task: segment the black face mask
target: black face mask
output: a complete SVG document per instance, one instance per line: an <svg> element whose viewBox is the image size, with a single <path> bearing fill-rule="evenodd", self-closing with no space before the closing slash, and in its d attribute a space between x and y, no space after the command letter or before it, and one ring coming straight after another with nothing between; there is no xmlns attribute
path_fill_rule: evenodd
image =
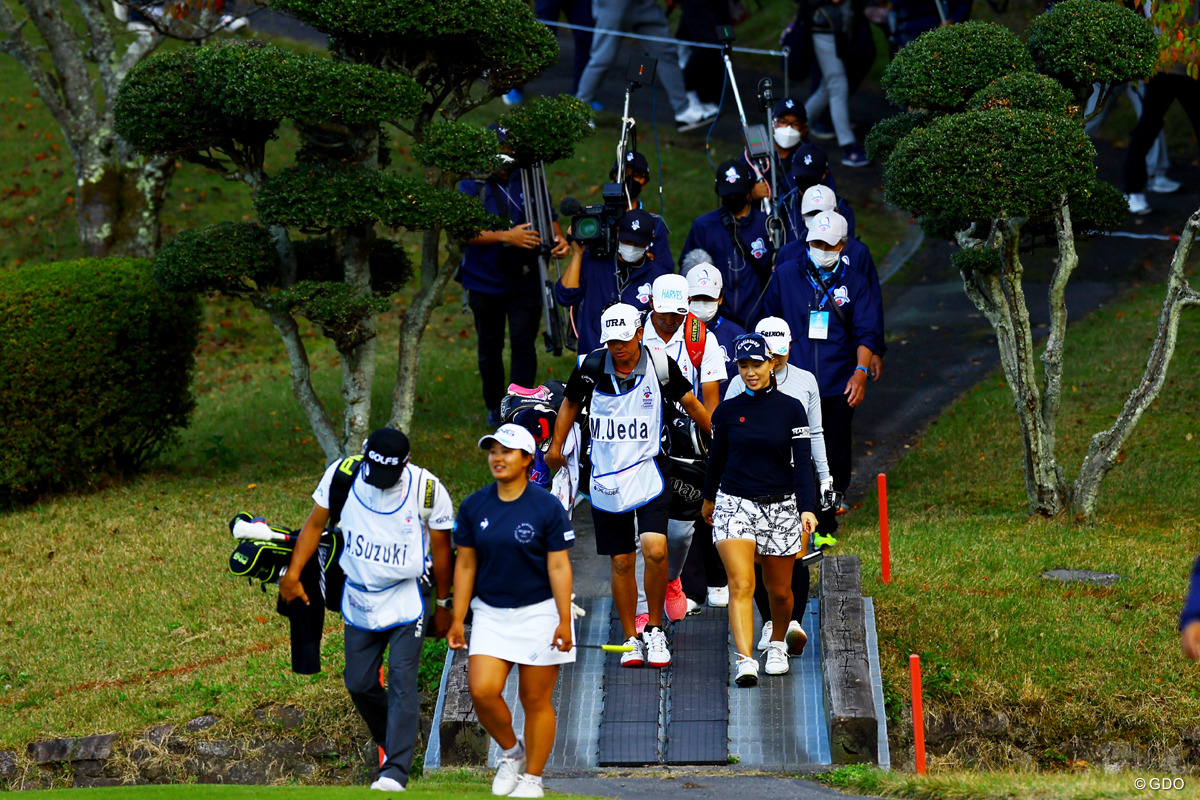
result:
<svg viewBox="0 0 1200 800"><path fill-rule="evenodd" d="M732 214L736 215L743 211L749 203L745 195L729 195L721 198L722 207Z"/></svg>
<svg viewBox="0 0 1200 800"><path fill-rule="evenodd" d="M625 183L625 189L630 200L637 199L643 187L641 183L637 178L631 176L626 178Z"/></svg>

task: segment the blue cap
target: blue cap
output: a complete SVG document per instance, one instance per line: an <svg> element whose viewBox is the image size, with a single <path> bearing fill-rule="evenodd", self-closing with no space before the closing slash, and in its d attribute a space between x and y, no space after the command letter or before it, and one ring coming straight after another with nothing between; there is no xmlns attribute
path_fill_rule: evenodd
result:
<svg viewBox="0 0 1200 800"><path fill-rule="evenodd" d="M641 209L631 209L621 219L618 226L618 241L643 247L648 247L654 235L655 220L652 214Z"/></svg>
<svg viewBox="0 0 1200 800"><path fill-rule="evenodd" d="M762 335L755 333L750 333L737 338L734 343L734 359L738 361L746 359L762 362L770 360L769 349L766 339Z"/></svg>
<svg viewBox="0 0 1200 800"><path fill-rule="evenodd" d="M785 98L780 100L773 106L772 113L772 118L775 119L787 114L793 115L799 118L802 122L807 123L807 112L804 104L791 98Z"/></svg>
<svg viewBox="0 0 1200 800"><path fill-rule="evenodd" d="M792 156L791 175L801 183L801 179L807 179L808 186L820 182L828 170L828 156L822 148L814 144L805 144L795 150Z"/></svg>
<svg viewBox="0 0 1200 800"><path fill-rule="evenodd" d="M508 138L508 130L498 123L492 123L486 127L495 133L500 144L505 144Z"/></svg>
<svg viewBox="0 0 1200 800"><path fill-rule="evenodd" d="M716 193L721 197L742 194L747 194L758 180L748 165L742 159L732 159L721 163L717 168L715 180Z"/></svg>

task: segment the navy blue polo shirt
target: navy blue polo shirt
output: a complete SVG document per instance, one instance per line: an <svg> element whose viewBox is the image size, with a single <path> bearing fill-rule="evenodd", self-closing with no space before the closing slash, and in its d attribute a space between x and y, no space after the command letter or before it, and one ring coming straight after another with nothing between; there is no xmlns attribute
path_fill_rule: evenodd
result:
<svg viewBox="0 0 1200 800"><path fill-rule="evenodd" d="M750 327L751 317L757 318L759 301L763 289L765 277L770 274L774 253L765 225L766 216L752 203L750 213L735 220L737 233L750 257L749 261L743 258L724 225L720 209L705 214L694 221L682 251L687 254L697 247L705 250L711 257L713 265L721 272L724 286L723 312L733 320Z"/></svg>
<svg viewBox="0 0 1200 800"><path fill-rule="evenodd" d="M453 535L455 546L475 548L478 561L473 594L492 607L513 608L538 603L553 597L547 566L547 553L565 550L573 546L575 536L563 505L548 491L532 483L528 484L519 498L506 502L498 498L498 486L494 483L473 493L460 505Z"/></svg>

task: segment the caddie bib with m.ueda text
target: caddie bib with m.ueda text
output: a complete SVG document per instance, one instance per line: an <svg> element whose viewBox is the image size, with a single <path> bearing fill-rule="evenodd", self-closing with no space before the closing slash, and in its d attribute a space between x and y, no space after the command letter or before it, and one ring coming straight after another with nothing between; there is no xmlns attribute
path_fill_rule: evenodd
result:
<svg viewBox="0 0 1200 800"><path fill-rule="evenodd" d="M347 498L340 521L345 543L339 562L347 577L342 602L342 614L349 625L368 630L382 630L420 619L424 609L417 579L425 572L428 549L420 514L421 508L419 492L414 490L422 471L411 466L406 467L403 479L394 490L379 491L360 479L356 479Z"/></svg>
<svg viewBox="0 0 1200 800"><path fill-rule="evenodd" d="M591 487L591 501L593 506L609 513L619 513L635 509L661 494L664 489L664 481L654 458L659 454L662 422L662 393L652 362L647 358L647 369L632 389L620 394L609 394L597 389L593 392L589 422L591 438L590 453L592 466Z"/></svg>

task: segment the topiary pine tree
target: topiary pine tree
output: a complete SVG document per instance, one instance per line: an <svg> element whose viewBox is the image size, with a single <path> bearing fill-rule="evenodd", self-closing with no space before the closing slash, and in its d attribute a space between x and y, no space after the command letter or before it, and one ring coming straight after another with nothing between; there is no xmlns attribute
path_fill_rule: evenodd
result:
<svg viewBox="0 0 1200 800"><path fill-rule="evenodd" d="M1200 303L1200 295L1189 287L1182 268L1200 223L1200 210L1188 222L1173 261L1158 330L1143 378L1111 428L1095 435L1075 481L1069 484L1055 454L1067 318L1065 286L1078 264L1076 241L1080 235L1113 229L1123 221L1128 206L1118 189L1096 179L1095 151L1083 130L1082 110L1092 91L1106 97L1119 83L1146 79L1159 67L1157 40L1143 16L1116 3L1099 0L1064 0L1034 20L1025 47L1009 30L986 22L957 25L929 31L899 53L889 66L884 81L890 100L910 110L876 126L867 139L868 151L885 164L884 190L888 200L917 216L927 234L956 241L962 249L952 257L967 294L996 330L1002 366L1013 395L1022 433L1025 481L1030 511L1049 516L1070 509L1080 518L1094 517L1101 484L1137 421L1164 384L1182 308ZM1052 236L1059 252L1048 294L1051 314L1040 379L1022 280L1021 243L1037 233Z"/></svg>
<svg viewBox="0 0 1200 800"><path fill-rule="evenodd" d="M378 235L379 228L421 233L420 283L401 321L400 362L390 422L404 429L410 423L422 335L461 256L463 242L500 222L484 213L481 203L454 190L467 174L491 172L497 165L498 143L493 132L460 119L465 113L533 77L557 58L556 40L521 0L399 0L370 6L354 0L276 0L275 5L331 35L331 57L297 53L259 42L240 42L160 54L133 70L121 88L116 109L118 132L142 152L195 160L251 187L258 223L225 223L176 236L155 259L155 277L170 288L189 291L217 290L246 299L268 314L290 358L293 392L328 458L354 450L369 432L378 334L377 318L414 272L401 245ZM505 116L516 148L531 158L550 160L567 155L590 130L591 110L572 97L531 102ZM307 354L295 317L309 318L335 344L342 363L343 424L340 431L312 387ZM294 125L302 141L294 164L269 175L264 166L265 147L285 120ZM410 135L423 173L405 177L388 169L387 129Z"/></svg>

